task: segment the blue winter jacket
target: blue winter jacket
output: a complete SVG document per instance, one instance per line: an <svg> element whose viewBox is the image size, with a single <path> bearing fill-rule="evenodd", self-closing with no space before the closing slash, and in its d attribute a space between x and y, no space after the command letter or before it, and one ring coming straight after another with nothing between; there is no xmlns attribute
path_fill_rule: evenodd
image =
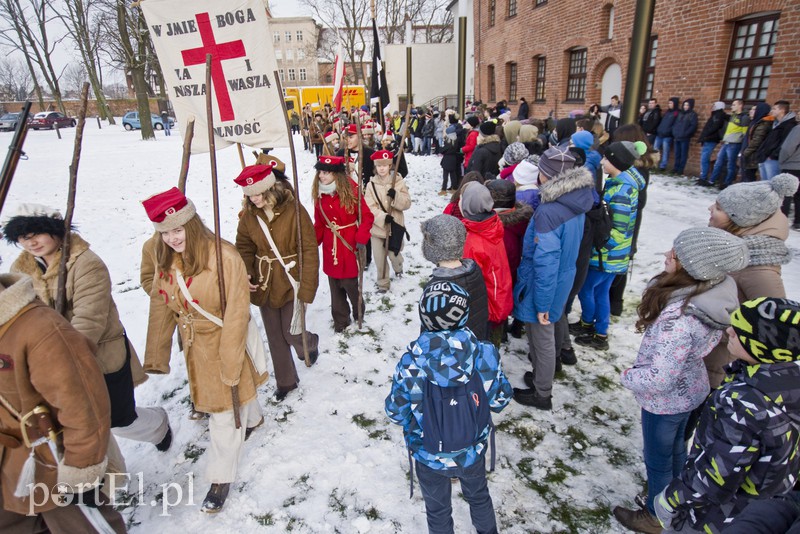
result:
<svg viewBox="0 0 800 534"><path fill-rule="evenodd" d="M585 213L590 210L593 204L594 178L585 168L574 168L543 184L540 188L542 202L537 209L524 237L521 263L518 269L516 285L514 289L514 317L525 322L538 322L537 313L549 312L549 322L557 322L564 310L576 274L576 262L583 235Z"/></svg>
<svg viewBox="0 0 800 534"><path fill-rule="evenodd" d="M467 467L477 462L487 446L490 427L484 428L477 443L458 452L433 454L424 449L422 435L423 397L426 381L430 380L441 387L451 387L468 382L474 372L479 373L492 411L499 412L511 401L513 389L502 371L499 355L493 344L479 341L468 328L448 331L424 332L409 346L396 367L391 391L385 401L385 410L388 417L395 423L403 426L406 443L415 459L432 469L440 470L458 467Z"/></svg>
<svg viewBox="0 0 800 534"><path fill-rule="evenodd" d="M602 157L598 151L592 149L585 151L586 156L586 160L583 167L589 171L592 176L595 176L599 168L601 163Z"/></svg>
<svg viewBox="0 0 800 534"><path fill-rule="evenodd" d="M540 203L540 192L538 188L532 188L530 189L516 190L516 200L524 203L531 206L535 212Z"/></svg>

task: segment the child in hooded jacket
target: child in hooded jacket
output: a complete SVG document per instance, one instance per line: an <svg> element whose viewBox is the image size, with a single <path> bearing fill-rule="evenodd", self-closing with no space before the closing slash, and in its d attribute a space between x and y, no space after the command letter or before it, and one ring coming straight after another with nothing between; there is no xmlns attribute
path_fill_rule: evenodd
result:
<svg viewBox="0 0 800 534"><path fill-rule="evenodd" d="M366 247L375 217L364 199L360 196L358 186L345 172L345 157L322 155L315 166L318 171L312 187L312 196L314 200L314 222L317 244L321 246L323 271L328 277L331 294L331 310L335 332L342 332L350 323L351 308L355 321L363 311L363 300L359 311L358 306L358 293L359 255Z"/></svg>
<svg viewBox="0 0 800 534"><path fill-rule="evenodd" d="M493 211L494 202L488 189L482 183L470 182L464 186L459 203L460 210L464 216L463 222L467 230L467 235L464 250L464 257L474 259L481 269L486 286L489 304L489 324L490 336L495 345L499 346L503 330L503 324L507 319L513 307L512 284L508 258L503 240L504 229L497 213Z"/></svg>
<svg viewBox="0 0 800 534"><path fill-rule="evenodd" d="M672 249L666 252L665 270L651 280L641 300L637 328L645 334L634 365L621 373L621 385L631 390L640 406L644 447L644 458L648 480L648 493L646 508L635 510L618 507L614 508L614 516L627 528L643 532L657 531L660 526L655 516L654 499L682 468L686 458L685 430L693 410L702 404L710 389L703 359L717 344L729 322L730 313L738 306L735 281L726 273L737 271L745 267L749 258L745 241L721 230L710 228L690 228L680 233L674 241Z"/></svg>
<svg viewBox="0 0 800 534"><path fill-rule="evenodd" d="M502 370L498 352L492 344L479 341L466 326L470 312L466 290L454 283L434 280L425 287L418 307L423 330L419 337L409 345L396 367L391 390L385 401L385 412L392 422L403 426L406 444L415 461L417 476L426 506L427 522L430 533L453 532L451 497L451 478L459 478L463 496L469 504L472 523L479 533L497 533L495 514L485 475L485 459L491 427L486 425L472 444L456 452L439 452L427 450L423 442L424 400L427 382L431 382L443 388L449 388L469 382L474 373L479 375L491 411L498 413L510 402L512 389Z"/></svg>

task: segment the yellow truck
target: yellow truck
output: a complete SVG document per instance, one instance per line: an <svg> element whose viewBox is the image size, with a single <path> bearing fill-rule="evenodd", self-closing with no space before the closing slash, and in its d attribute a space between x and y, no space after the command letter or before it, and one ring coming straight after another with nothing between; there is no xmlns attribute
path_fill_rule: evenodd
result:
<svg viewBox="0 0 800 534"><path fill-rule="evenodd" d="M311 104L312 110L331 103L333 99L333 92L334 86L289 87L283 89L287 99L294 97L299 101L301 108L307 104ZM342 107L349 108L353 106L358 107L367 104L367 96L365 87L361 86L343 86Z"/></svg>

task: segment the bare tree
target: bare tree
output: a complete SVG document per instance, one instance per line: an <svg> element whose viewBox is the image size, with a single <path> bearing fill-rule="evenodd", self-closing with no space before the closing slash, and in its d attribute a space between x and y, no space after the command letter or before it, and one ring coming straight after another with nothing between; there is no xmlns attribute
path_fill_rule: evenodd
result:
<svg viewBox="0 0 800 534"><path fill-rule="evenodd" d="M62 78L62 84L65 94L69 98L75 98L79 95L83 85L88 78L85 65L81 62L70 62L64 71Z"/></svg>
<svg viewBox="0 0 800 534"><path fill-rule="evenodd" d="M81 55L98 107L100 118L108 120L109 124L115 124L115 120L108 106L102 87L102 76L101 65L98 61L98 45L100 41L99 36L101 29L100 18L102 14L96 0L64 0L59 2L60 10L56 12L63 23Z"/></svg>
<svg viewBox="0 0 800 534"><path fill-rule="evenodd" d="M300 0L301 4L310 8L318 20L322 22L325 27L334 30L331 39L335 43L337 29L342 43L343 51L350 64L347 74L348 82L355 83L366 78L362 67L367 48L368 32L371 17L369 3L361 0ZM323 46L322 50L330 50L325 42L329 39L325 37L321 39ZM335 53L336 45L331 49Z"/></svg>
<svg viewBox="0 0 800 534"><path fill-rule="evenodd" d="M33 88L32 77L25 63L19 59L10 59L7 57L0 58L0 87L9 97L15 101L23 101L27 99Z"/></svg>
<svg viewBox="0 0 800 534"><path fill-rule="evenodd" d="M52 53L60 44L64 37L51 39L48 33L48 23L55 18L49 8L48 0L0 0L0 29L0 40L23 53L26 63L34 84L34 88L42 111L45 107L41 87L38 78L39 73L43 77L60 111L66 113L62 99L59 81L62 72L57 72L51 60Z"/></svg>

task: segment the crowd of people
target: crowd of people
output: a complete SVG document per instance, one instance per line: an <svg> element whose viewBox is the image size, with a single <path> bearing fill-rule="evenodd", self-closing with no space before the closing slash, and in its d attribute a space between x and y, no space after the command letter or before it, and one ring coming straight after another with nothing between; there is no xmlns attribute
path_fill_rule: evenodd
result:
<svg viewBox="0 0 800 534"><path fill-rule="evenodd" d="M450 197L442 214L421 222L423 257L434 265L419 302L420 334L399 359L385 407L389 419L402 426L426 506L429 532L452 532L451 479L458 478L478 533L498 532L485 474L492 412L499 412L511 401L540 410L552 411L556 370L579 362L572 343L600 351L610 349L610 317L622 314L626 276L635 255L652 170L664 170L674 147L674 172L682 173L698 120L693 100L671 99L664 114L653 99L636 124L619 124L619 98L606 107L595 106L579 118L531 120L525 99L515 119L503 101L492 108L470 102L465 118L453 110L420 109L379 119L367 106L336 115L327 107L303 110L297 130L317 159L312 187L313 210L305 210L279 159L263 153L233 181L242 188L243 201L234 243L218 239L199 217L192 201L176 187L144 199L143 207L156 232L142 248L141 285L151 299L143 366L118 317L106 265L56 211L43 205L23 204L1 224L5 239L24 248L8 275L0 275L0 370L6 354L24 353L30 372L0 392L17 391L19 415L47 405L64 428L61 457L42 460L52 468L33 479L73 476L72 482L87 482L86 500L110 466L125 471L114 437L145 441L166 452L173 435L164 409L136 406L133 389L150 374L168 374L176 330L185 357L194 418L207 418L211 441L202 511L213 514L224 508L245 441L264 422L257 396L268 375L263 352L253 347L251 304L258 308L265 326L279 403L297 389L300 377L292 354L314 366L320 355L321 336L305 327L305 307L316 300L320 265L328 280L333 331L339 334L364 318L363 271L375 263L377 293L391 292L391 280L402 277L406 212L412 205L405 154L441 158L441 195ZM634 366L621 372L620 381L640 405L648 488L637 509L616 507L613 514L623 526L638 532L718 532L763 510L763 501L792 491L800 464L800 412L793 411L800 396L800 304L786 298L780 268L792 259L787 244L792 197L797 201L800 160L800 130L786 103L755 105L748 120L741 101L734 101L730 118L717 102L700 137L705 182L722 184L705 227L681 231L666 255L664 271L651 279L636 310L642 341ZM2 433L16 441L11 460L3 462L3 480L24 483L26 449L18 421L0 409ZM526 387L513 389L502 369L502 349L509 336L527 339L530 370L518 378ZM20 514L26 498L3 485L1 525L21 525L31 518ZM44 506L37 520L79 532L82 518L66 508ZM66 381L85 381L73 399L53 393L59 387L39 378L50 364L63 371ZM56 314L58 268L68 242L66 313ZM94 502L115 531L125 532L118 513L102 501ZM46 344L27 325L46 324ZM713 170L709 160L718 142L723 142ZM577 297L581 317L567 322ZM87 433L95 436L93 450L85 450Z"/></svg>

